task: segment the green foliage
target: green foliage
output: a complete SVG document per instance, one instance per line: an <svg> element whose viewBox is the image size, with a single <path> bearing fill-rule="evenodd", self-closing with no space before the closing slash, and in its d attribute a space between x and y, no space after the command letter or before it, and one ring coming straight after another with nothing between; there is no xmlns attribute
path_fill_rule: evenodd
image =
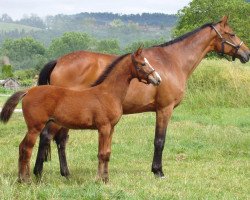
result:
<svg viewBox="0 0 250 200"><path fill-rule="evenodd" d="M11 77L13 77L13 70L11 65L3 65L2 68L1 78L5 79Z"/></svg>
<svg viewBox="0 0 250 200"><path fill-rule="evenodd" d="M225 15L229 15L229 23L231 27L232 27L234 31L246 44L250 45L250 38L247 36L250 31L250 23L249 25L250 17L250 4L243 0L219 0L221 1L215 0L194 0L189 3L189 5L180 10L178 13L179 20L177 25L173 31L174 36L179 36L185 33L195 29L200 26L206 23L211 22L217 22Z"/></svg>
<svg viewBox="0 0 250 200"><path fill-rule="evenodd" d="M122 47L132 42L139 40L143 40L156 39L160 37L170 38L170 30L176 22L177 18L176 15L171 15L156 13L151 14L147 13L139 14L124 15L109 13L79 13L81 14L69 15L64 15L48 16L43 20L36 15L26 16L19 20L14 21L10 23L0 21L0 44L7 38L11 38L13 39L25 37L33 37L47 46L49 46L52 40L62 35L66 32L84 32L99 40L110 39L117 39Z"/></svg>
<svg viewBox="0 0 250 200"><path fill-rule="evenodd" d="M150 40L140 41L134 42L125 46L124 53L128 53L136 51L139 47L139 46L143 45L144 48L147 48L152 46L161 44L165 42L166 41L162 38L158 39Z"/></svg>
<svg viewBox="0 0 250 200"><path fill-rule="evenodd" d="M93 38L89 36L89 35L85 33L73 32L66 32L68 33L64 33L62 37L58 38L53 40L48 50L49 52L49 57L52 58L57 58L63 55L74 51L81 50L91 50L93 42Z"/></svg>
<svg viewBox="0 0 250 200"><path fill-rule="evenodd" d="M37 63L37 58L38 58L39 62L41 58L45 56L46 50L44 46L33 38L22 38L16 40L6 39L3 44L1 50L1 54L10 58L11 62L16 69L25 68L36 67Z"/></svg>
<svg viewBox="0 0 250 200"><path fill-rule="evenodd" d="M39 74L39 70L38 70L34 68L30 68L32 69L18 70L14 72L14 76L19 82L23 87L29 87L35 84L37 82L34 80L36 76L37 75Z"/></svg>
<svg viewBox="0 0 250 200"><path fill-rule="evenodd" d="M120 54L121 51L120 48L118 40L112 39L107 40L109 39L105 40L102 40L97 42L97 46L96 51L104 53L115 54Z"/></svg>

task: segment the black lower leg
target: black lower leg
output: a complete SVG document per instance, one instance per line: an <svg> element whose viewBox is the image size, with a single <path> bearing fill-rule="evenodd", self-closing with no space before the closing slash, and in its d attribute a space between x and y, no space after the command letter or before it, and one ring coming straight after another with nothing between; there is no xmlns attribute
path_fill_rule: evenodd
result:
<svg viewBox="0 0 250 200"><path fill-rule="evenodd" d="M59 133L56 135L55 140L57 145L59 158L60 166L60 172L62 176L68 177L70 174L67 163L66 154L66 144L69 136L68 135L68 129L62 128L61 128Z"/></svg>
<svg viewBox="0 0 250 200"><path fill-rule="evenodd" d="M45 127L42 132L40 136L40 140L38 149L36 162L35 165L33 172L37 177L40 177L42 173L43 168L43 164L45 160L46 162L50 156L50 142L52 138L51 137L48 132L48 127Z"/></svg>
<svg viewBox="0 0 250 200"><path fill-rule="evenodd" d="M160 131L159 128L156 128L155 138L154 143L154 154L152 166L152 171L156 177L164 177L164 174L162 170L162 155L164 147L165 142L166 130L167 129L164 129Z"/></svg>

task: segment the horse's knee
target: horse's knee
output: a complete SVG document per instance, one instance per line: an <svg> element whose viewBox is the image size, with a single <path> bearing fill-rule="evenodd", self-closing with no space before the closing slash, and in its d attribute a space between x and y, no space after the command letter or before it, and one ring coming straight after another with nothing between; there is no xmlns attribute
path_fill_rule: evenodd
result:
<svg viewBox="0 0 250 200"><path fill-rule="evenodd" d="M104 162L106 162L110 160L110 157L111 151L108 151L104 153L99 153L98 155L98 159Z"/></svg>

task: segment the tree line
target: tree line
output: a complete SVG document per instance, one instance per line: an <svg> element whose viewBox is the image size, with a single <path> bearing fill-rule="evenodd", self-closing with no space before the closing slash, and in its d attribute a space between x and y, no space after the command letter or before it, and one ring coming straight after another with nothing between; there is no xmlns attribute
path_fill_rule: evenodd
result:
<svg viewBox="0 0 250 200"><path fill-rule="evenodd" d="M149 15L145 14L139 15L124 15L119 18L119 15L107 13L94 13L91 15L88 13L81 13L79 14L66 16L62 15L57 15L53 17L48 17L45 26L49 27L54 23L53 34L58 35L52 41L46 44L38 39L38 36L47 37L53 37L46 30L40 31L39 34L35 32L27 37L22 37L18 39L5 39L0 47L1 55L9 57L12 69L17 70L23 77L25 73L21 72L24 68L31 77L32 72L37 73L41 67L50 60L55 59L70 52L78 50L86 50L114 54L121 54L131 52L135 49L142 43L147 47L163 43L170 39L170 37L163 37L165 33L169 33L165 29L159 34L160 28L152 29L152 35L155 37L145 37L149 29L144 27L146 31L142 32L142 27L138 28L139 25L129 22L129 19L143 23L142 19L146 19L150 22L149 18L160 19L166 15L159 14ZM248 35L250 31L250 14L250 3L244 0L233 0L229 1L225 0L209 0L205 1L201 0L192 0L189 5L178 11L177 15L178 19L176 26L172 30L172 37L177 37L185 33L195 29L208 22L218 22L223 15L229 15L229 21L230 25L241 39L248 45L250 44L250 39ZM60 33L56 31L56 26L61 26L65 27L70 26L71 28L75 25L70 25L73 19L80 20L84 19L82 23L88 27L89 31L84 32L80 31ZM110 21L107 30L106 37L103 37L103 29L98 30L97 22L102 21ZM23 19L19 21L31 25L31 22L40 22L40 28L42 28L44 22L39 20L36 16L33 16L31 21ZM7 22L13 20L4 14L0 20ZM133 27L131 28L139 34L135 36L128 27ZM134 40L132 42L126 37L131 34ZM102 36L96 37L100 32L97 31L101 31ZM118 35L124 39L122 43Z"/></svg>

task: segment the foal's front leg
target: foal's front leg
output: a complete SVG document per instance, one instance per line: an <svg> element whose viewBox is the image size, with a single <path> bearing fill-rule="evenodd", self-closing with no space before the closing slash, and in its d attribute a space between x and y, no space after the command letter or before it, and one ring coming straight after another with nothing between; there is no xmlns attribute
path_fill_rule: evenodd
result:
<svg viewBox="0 0 250 200"><path fill-rule="evenodd" d="M114 131L114 130L113 126L111 129L110 125L102 127L98 130L99 134L99 138L98 153L98 157L99 161L98 166L98 179L100 179L105 183L107 183L109 180L108 164L109 162L111 151L112 136Z"/></svg>

